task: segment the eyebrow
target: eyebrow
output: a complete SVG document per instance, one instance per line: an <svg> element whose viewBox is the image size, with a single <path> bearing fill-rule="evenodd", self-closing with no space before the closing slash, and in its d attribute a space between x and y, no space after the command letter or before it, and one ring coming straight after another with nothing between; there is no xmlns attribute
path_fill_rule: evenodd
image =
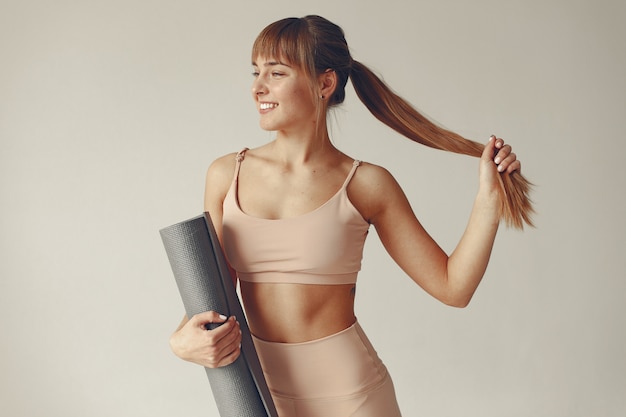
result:
<svg viewBox="0 0 626 417"><path fill-rule="evenodd" d="M266 61L263 66L265 67L281 65L289 67L291 67L290 65L277 61ZM253 61L252 64L254 66L258 66L258 64L257 63Z"/></svg>

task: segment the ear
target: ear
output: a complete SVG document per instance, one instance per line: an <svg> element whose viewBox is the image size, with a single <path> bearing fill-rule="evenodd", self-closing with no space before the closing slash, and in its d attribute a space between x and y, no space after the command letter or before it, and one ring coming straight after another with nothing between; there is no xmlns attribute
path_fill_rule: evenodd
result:
<svg viewBox="0 0 626 417"><path fill-rule="evenodd" d="M334 70L328 69L318 77L319 92L320 96L322 96L326 99L330 98L334 92L337 84L337 76Z"/></svg>

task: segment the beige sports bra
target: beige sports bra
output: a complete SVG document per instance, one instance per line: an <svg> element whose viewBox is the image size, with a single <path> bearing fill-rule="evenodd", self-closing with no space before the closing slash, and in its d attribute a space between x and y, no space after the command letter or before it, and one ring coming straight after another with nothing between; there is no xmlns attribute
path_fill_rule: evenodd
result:
<svg viewBox="0 0 626 417"><path fill-rule="evenodd" d="M327 201L315 210L292 218L276 219L266 219L250 216L243 212L238 203L238 175L246 150L238 152L234 178L223 203L223 242L225 254L231 266L235 269L240 280L250 282L278 283L317 284L323 285L355 283L360 269L364 245L369 225L349 200L346 188L361 162L355 160L353 166L341 188Z"/></svg>

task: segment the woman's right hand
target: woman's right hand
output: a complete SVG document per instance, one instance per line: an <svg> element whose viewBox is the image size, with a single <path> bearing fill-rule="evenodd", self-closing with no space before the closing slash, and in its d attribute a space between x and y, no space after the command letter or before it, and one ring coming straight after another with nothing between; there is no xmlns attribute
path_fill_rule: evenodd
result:
<svg viewBox="0 0 626 417"><path fill-rule="evenodd" d="M182 359L210 368L215 368L227 365L235 361L240 356L241 342L241 332L240 327L234 316L228 318L213 311L196 314L189 320L186 315L177 329L170 338L170 345L173 352ZM211 323L224 323L212 330L207 330L205 326Z"/></svg>

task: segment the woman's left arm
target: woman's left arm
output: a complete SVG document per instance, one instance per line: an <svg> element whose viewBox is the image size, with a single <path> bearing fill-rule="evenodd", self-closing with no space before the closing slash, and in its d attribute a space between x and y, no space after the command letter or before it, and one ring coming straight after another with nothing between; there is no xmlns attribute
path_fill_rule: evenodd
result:
<svg viewBox="0 0 626 417"><path fill-rule="evenodd" d="M370 219L387 250L395 261L413 280L430 294L446 304L458 307L465 307L470 301L486 270L500 220L499 183L498 175L507 175L522 168L510 146L501 139L492 137L486 145L481 156L479 173L480 185L466 229L453 252L448 256L423 228L415 216L403 192L391 176L379 176L381 181L375 182L376 187L374 203L370 205L373 215Z"/></svg>
<svg viewBox="0 0 626 417"><path fill-rule="evenodd" d="M485 272L488 264L496 234L500 222L499 175L509 175L516 170L521 170L521 164L513 153L510 145L506 145L502 139L492 136L486 145L480 158L479 181L480 185L466 229L456 248L449 257L447 266L449 283L453 286L461 306L465 306L469 303Z"/></svg>

